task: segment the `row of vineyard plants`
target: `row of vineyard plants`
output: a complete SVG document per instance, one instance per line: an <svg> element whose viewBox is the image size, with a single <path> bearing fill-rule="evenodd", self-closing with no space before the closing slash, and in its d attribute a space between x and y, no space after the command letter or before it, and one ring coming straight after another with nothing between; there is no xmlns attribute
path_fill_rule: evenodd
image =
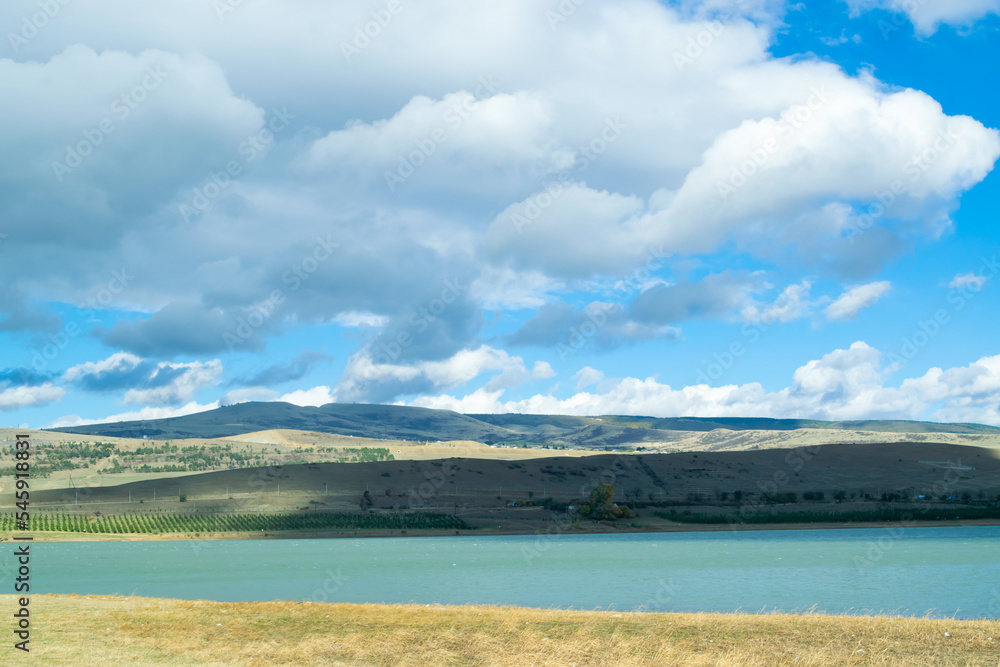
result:
<svg viewBox="0 0 1000 667"><path fill-rule="evenodd" d="M468 525L461 519L450 515L430 513L379 515L336 513L316 513L312 514L232 514L211 516L178 514L154 515L139 514L100 516L87 516L72 514L36 514L29 529L42 532L55 531L83 533L124 534L281 531L343 529L468 529ZM14 531L14 515L3 513L0 517L0 531Z"/></svg>

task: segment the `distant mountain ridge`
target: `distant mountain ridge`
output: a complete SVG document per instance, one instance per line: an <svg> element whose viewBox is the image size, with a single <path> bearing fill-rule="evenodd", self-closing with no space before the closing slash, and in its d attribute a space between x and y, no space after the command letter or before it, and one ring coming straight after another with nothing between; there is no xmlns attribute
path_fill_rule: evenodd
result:
<svg viewBox="0 0 1000 667"><path fill-rule="evenodd" d="M199 438L218 438L271 429L295 429L371 438L417 440L465 439L470 440L496 439L506 436L505 430L455 412L403 406L356 404L329 404L319 407L304 407L282 402L247 402L178 417L47 429L61 432L120 437L168 439Z"/></svg>
<svg viewBox="0 0 1000 667"><path fill-rule="evenodd" d="M664 418L621 416L581 417L565 415L494 414L463 414L451 411L406 406L331 403L320 407L303 407L281 402L248 402L179 417L45 429L50 431L113 437L171 439L227 437L270 429L294 429L370 438L431 441L468 440L490 443L516 442L545 445L595 448L633 446L676 439L676 431L710 431L715 429L788 431L802 428L881 432L943 433L1000 435L1000 428L976 424L943 424L931 422L875 420L832 422L816 420L726 417L714 418Z"/></svg>

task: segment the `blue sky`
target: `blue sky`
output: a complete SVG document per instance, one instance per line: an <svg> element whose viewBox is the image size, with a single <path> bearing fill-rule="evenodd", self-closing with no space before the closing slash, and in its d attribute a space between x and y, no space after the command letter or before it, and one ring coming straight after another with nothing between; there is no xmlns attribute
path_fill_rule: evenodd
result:
<svg viewBox="0 0 1000 667"><path fill-rule="evenodd" d="M247 400L399 403L477 412L922 419L1000 424L1000 351L996 344L1000 189L994 167L1000 154L997 39L1000 3L890 0L823 3L599 1L357 2L341 8L303 1L129 3L105 0L86 6L9 1L0 11L0 78L7 92L0 102L0 410L5 424L38 427L183 414Z"/></svg>

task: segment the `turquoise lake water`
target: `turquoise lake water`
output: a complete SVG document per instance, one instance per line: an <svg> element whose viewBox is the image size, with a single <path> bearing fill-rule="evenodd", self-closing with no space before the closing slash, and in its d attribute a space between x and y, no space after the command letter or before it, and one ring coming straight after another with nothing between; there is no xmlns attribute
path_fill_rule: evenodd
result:
<svg viewBox="0 0 1000 667"><path fill-rule="evenodd" d="M941 617L1000 617L1000 526L935 528L766 531L651 534L464 537L429 537L293 540L33 543L32 548L32 593L112 594L225 601L292 600L387 603L494 604L555 608L667 611L769 611L837 613L881 613ZM2 587L13 593L9 567L14 546L3 544Z"/></svg>

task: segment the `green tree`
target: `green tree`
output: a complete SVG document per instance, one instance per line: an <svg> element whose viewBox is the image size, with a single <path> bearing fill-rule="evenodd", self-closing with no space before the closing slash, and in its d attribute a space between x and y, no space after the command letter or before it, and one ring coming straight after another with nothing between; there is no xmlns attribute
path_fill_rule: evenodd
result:
<svg viewBox="0 0 1000 667"><path fill-rule="evenodd" d="M612 519L616 516L615 508L612 501L614 494L614 488L612 484L601 484L591 491L590 497L588 502L590 518L597 520Z"/></svg>

